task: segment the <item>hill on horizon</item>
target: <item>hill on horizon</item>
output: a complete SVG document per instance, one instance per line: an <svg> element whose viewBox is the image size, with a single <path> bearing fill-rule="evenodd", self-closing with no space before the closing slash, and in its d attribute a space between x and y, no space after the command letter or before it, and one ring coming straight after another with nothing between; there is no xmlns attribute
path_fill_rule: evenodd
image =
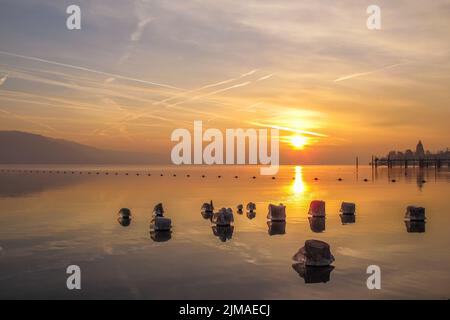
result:
<svg viewBox="0 0 450 320"><path fill-rule="evenodd" d="M147 164L151 163L152 158L150 154L109 150L105 150L67 140L51 138L36 134L18 131L0 131L0 164Z"/></svg>

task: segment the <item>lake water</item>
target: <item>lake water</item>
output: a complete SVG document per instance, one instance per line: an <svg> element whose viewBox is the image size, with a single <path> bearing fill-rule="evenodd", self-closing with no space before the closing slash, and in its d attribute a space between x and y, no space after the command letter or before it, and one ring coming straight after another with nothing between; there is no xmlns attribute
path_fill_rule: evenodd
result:
<svg viewBox="0 0 450 320"><path fill-rule="evenodd" d="M360 167L357 173L354 166L283 166L275 179L259 175L257 167L124 167L118 168L1 166L0 181L0 298L64 298L187 299L334 299L357 298L370 299L429 298L450 299L450 169L379 168L375 173L369 167ZM335 258L334 269L308 271L307 276L301 277L293 267L292 257L308 238L327 241ZM213 230L210 221L201 217L200 206L212 199L216 208L229 207L234 209L235 221L233 229ZM167 215L174 222L171 236L150 234L149 227L153 206L162 201ZM269 227L266 220L268 203L287 205L287 224ZM426 208L427 223L406 228L404 216L407 205L419 205ZM82 290L69 291L66 287L66 267L74 264L81 267ZM326 221L309 221L307 212L311 201L316 199L326 201ZM381 290L369 290L366 285L368 265L378 265L381 269ZM356 202L356 223L343 223L339 215L341 201ZM257 204L256 217L236 214L236 204L253 201ZM122 226L117 219L117 211L123 207L130 208L133 216L129 226Z"/></svg>

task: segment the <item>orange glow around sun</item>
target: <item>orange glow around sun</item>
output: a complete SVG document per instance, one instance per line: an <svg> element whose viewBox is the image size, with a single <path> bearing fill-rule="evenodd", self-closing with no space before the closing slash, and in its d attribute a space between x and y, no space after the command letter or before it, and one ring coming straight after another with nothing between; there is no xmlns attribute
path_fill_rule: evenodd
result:
<svg viewBox="0 0 450 320"><path fill-rule="evenodd" d="M293 135L289 137L289 139L290 145L295 149L302 149L307 145L309 141L308 137L307 137L300 135Z"/></svg>

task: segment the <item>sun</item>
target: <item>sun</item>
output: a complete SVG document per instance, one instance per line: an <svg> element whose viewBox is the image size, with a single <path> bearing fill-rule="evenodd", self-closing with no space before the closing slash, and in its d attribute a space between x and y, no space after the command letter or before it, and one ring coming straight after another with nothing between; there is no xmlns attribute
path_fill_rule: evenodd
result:
<svg viewBox="0 0 450 320"><path fill-rule="evenodd" d="M301 135L294 135L289 137L291 146L293 146L295 150L296 149L303 149L306 144L307 146L309 138Z"/></svg>

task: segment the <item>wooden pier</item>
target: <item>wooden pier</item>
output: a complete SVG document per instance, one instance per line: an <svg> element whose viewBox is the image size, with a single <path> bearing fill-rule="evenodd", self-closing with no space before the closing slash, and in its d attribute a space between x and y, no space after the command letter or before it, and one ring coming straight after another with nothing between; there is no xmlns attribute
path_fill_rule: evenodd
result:
<svg viewBox="0 0 450 320"><path fill-rule="evenodd" d="M450 167L450 158L411 158L397 159L372 157L371 165L376 168L380 166L385 166L389 167L400 166L406 168L410 166L423 168L430 167L440 168L444 166Z"/></svg>

